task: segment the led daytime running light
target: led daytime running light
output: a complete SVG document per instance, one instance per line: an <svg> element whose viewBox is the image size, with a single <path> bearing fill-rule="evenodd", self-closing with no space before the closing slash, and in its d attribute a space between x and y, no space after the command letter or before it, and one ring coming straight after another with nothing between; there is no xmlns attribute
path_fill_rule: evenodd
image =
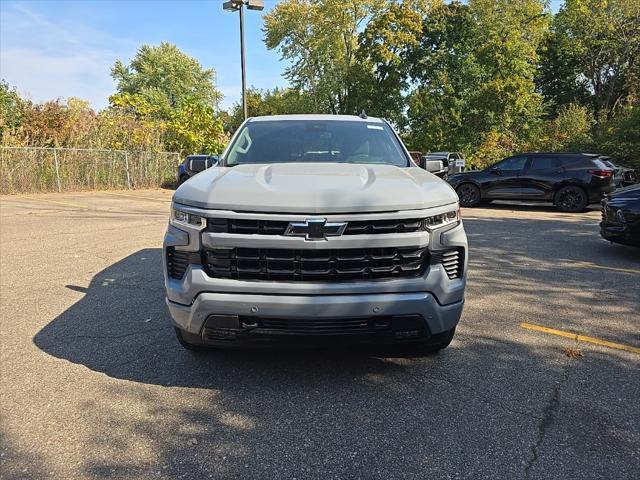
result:
<svg viewBox="0 0 640 480"><path fill-rule="evenodd" d="M461 218L459 209L428 217L423 220L423 227L427 230L440 227L451 224L455 223L459 223Z"/></svg>
<svg viewBox="0 0 640 480"><path fill-rule="evenodd" d="M195 228L204 228L206 225L206 219L202 216L183 211L175 208L172 209L171 222L174 224L183 225Z"/></svg>

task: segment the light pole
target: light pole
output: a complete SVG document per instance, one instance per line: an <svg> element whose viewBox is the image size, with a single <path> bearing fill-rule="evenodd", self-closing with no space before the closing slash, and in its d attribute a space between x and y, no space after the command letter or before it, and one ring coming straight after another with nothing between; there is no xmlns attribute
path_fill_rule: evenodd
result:
<svg viewBox="0 0 640 480"><path fill-rule="evenodd" d="M228 11L235 11L239 10L240 24L240 37L241 59L242 85L242 102L244 119L246 119L248 115L246 89L245 51L244 42L244 6L246 5L247 9L260 11L264 9L264 0L229 0L223 3L223 10Z"/></svg>

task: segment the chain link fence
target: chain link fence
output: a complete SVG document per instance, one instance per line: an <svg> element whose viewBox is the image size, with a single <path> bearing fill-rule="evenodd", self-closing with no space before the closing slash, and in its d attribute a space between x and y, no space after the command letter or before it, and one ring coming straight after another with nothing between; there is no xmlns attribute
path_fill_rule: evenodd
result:
<svg viewBox="0 0 640 480"><path fill-rule="evenodd" d="M42 192L145 188L158 187L175 182L176 169L181 160L179 153L165 152L131 151L95 149L21 147L0 147L0 194L7 194Z"/></svg>

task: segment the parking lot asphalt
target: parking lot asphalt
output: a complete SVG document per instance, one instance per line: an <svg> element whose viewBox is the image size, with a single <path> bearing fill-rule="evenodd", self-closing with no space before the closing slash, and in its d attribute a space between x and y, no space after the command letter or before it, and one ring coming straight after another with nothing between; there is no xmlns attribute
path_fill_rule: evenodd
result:
<svg viewBox="0 0 640 480"><path fill-rule="evenodd" d="M607 243L598 236L599 212L595 208L583 214L562 214L549 207L497 205L462 212L470 244L469 284L463 318L451 346L437 356L419 357L368 349L217 351L199 355L183 350L175 340L164 301L160 247L169 209L170 190L99 192L0 197L1 328L0 477L4 479L183 478L345 478L640 479L640 250ZM523 323L586 336L611 344L606 346L521 327Z"/></svg>

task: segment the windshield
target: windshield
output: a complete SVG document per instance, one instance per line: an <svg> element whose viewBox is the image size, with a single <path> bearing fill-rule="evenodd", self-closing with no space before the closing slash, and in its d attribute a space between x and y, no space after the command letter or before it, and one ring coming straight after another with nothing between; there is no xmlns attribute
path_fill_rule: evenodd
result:
<svg viewBox="0 0 640 480"><path fill-rule="evenodd" d="M258 164L306 162L385 164L403 167L409 166L409 160L389 126L379 122L322 120L272 120L267 121L250 121L242 128L226 156L226 166L232 166L242 164Z"/></svg>

